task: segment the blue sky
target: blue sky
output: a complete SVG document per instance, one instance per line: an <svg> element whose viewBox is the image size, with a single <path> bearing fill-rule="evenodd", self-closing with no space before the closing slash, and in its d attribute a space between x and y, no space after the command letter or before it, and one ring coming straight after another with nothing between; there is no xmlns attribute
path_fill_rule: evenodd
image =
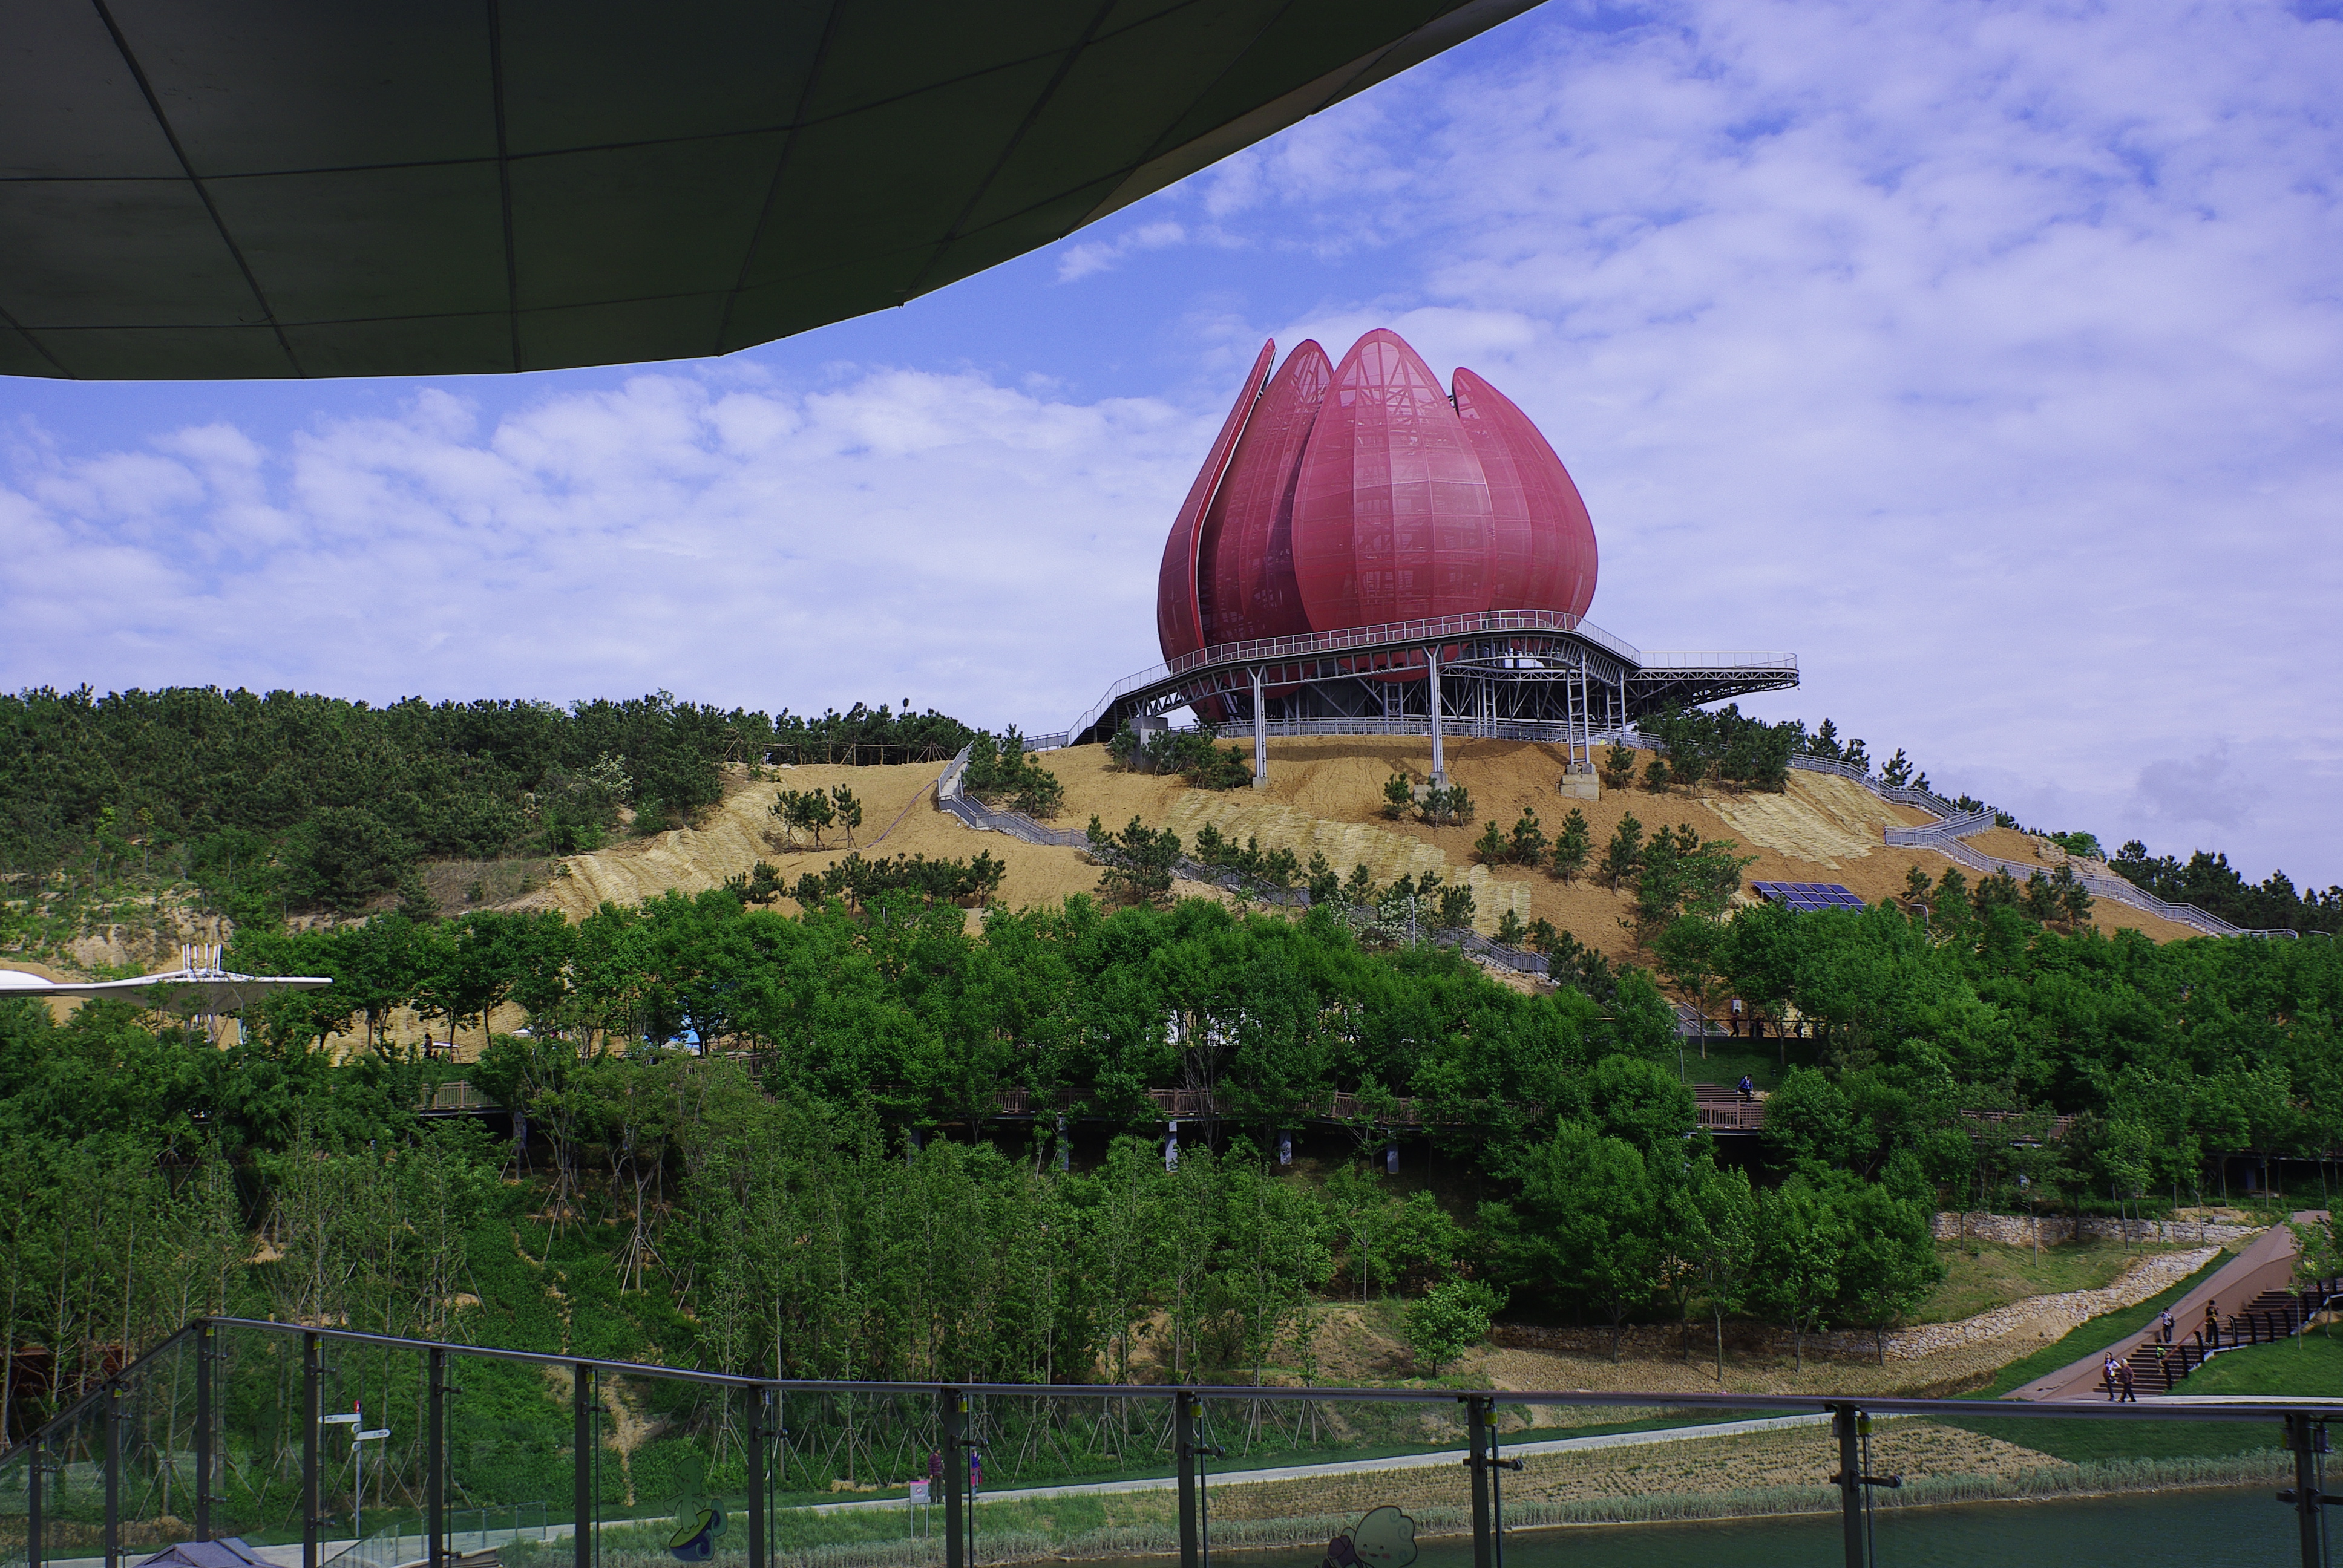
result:
<svg viewBox="0 0 2343 1568"><path fill-rule="evenodd" d="M1585 493L1604 550L1593 619L1647 648L1792 648L1804 689L1754 705L1907 749L1939 786L1992 798L2033 824L2227 852L2247 873L2343 882L2343 846L2328 814L2343 779L2343 568L2335 541L2343 487L2343 28L2330 5L1693 4L1594 7L1549 5L1061 243L904 307L723 359L497 379L126 386L0 382L0 683L295 687L362 698L677 694L770 709L909 698L987 723L1058 729L1117 677L1153 661L1153 575L1164 532L1252 350L1316 336L1336 357L1368 326L1396 327L1443 372L1469 363L1538 419Z"/></svg>

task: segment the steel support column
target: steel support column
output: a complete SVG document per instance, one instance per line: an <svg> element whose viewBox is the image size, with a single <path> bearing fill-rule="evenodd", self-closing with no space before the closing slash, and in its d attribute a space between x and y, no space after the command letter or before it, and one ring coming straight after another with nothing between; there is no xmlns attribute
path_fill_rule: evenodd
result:
<svg viewBox="0 0 2343 1568"><path fill-rule="evenodd" d="M304 1334L302 1470L303 1568L319 1568L320 1483L319 1425L322 1370L320 1338L315 1333Z"/></svg>
<svg viewBox="0 0 2343 1568"><path fill-rule="evenodd" d="M215 1359L215 1329L207 1320L196 1327L196 1405L193 1443L195 1457L195 1526L196 1541L208 1543L212 1538L211 1503L214 1469L213 1371Z"/></svg>
<svg viewBox="0 0 2343 1568"><path fill-rule="evenodd" d="M106 1568L119 1568L121 1556L120 1533L121 1405L123 1392L119 1382L108 1385L105 1404L104 1553Z"/></svg>
<svg viewBox="0 0 2343 1568"><path fill-rule="evenodd" d="M1266 753L1265 706L1263 686L1263 668L1257 667L1251 671L1254 761L1254 775L1252 785L1257 791L1268 789Z"/></svg>
<svg viewBox="0 0 2343 1568"><path fill-rule="evenodd" d="M27 1518L26 1559L27 1568L42 1568L44 1523L43 1490L46 1457L45 1438L36 1432L32 1440L27 1471Z"/></svg>
<svg viewBox="0 0 2343 1568"><path fill-rule="evenodd" d="M594 1494L592 1483L594 1369L585 1362L573 1365L573 1568L591 1568L595 1544L593 1521Z"/></svg>
<svg viewBox="0 0 2343 1568"><path fill-rule="evenodd" d="M752 1391L746 1470L748 1527L748 1568L766 1568L766 1474L767 1411L770 1392L761 1387Z"/></svg>
<svg viewBox="0 0 2343 1568"><path fill-rule="evenodd" d="M2288 1445L2294 1454L2295 1486L2278 1494L2280 1501L2290 1503L2298 1518L2300 1561L2305 1568L2323 1568L2323 1508L2328 1501L2318 1488L2318 1455L2323 1432L2308 1412L2285 1415L2284 1419Z"/></svg>
<svg viewBox="0 0 2343 1568"><path fill-rule="evenodd" d="M964 1496L968 1482L967 1455L962 1438L966 1398L958 1390L947 1388L939 1394L939 1415L944 1473L936 1483L943 1487L944 1524L946 1568L964 1568L963 1536Z"/></svg>
<svg viewBox="0 0 2343 1568"><path fill-rule="evenodd" d="M446 1557L445 1483L447 1466L446 1448L447 1352L436 1348L427 1353L427 1369L425 1496L426 1560L428 1568L444 1568Z"/></svg>
<svg viewBox="0 0 2343 1568"><path fill-rule="evenodd" d="M1860 1464L1856 1408L1851 1404L1832 1405L1833 1424L1837 1436L1841 1468L1835 1480L1840 1491L1845 1568L1866 1568L1863 1508L1863 1480Z"/></svg>
<svg viewBox="0 0 2343 1568"><path fill-rule="evenodd" d="M1468 1397L1468 1456L1473 1537L1473 1568L1494 1568L1494 1556L1492 1497L1490 1399L1477 1395Z"/></svg>
<svg viewBox="0 0 2343 1568"><path fill-rule="evenodd" d="M1434 648L1427 650L1428 692L1432 749L1432 782L1434 788L1445 788L1442 716L1442 692L1439 649Z"/></svg>
<svg viewBox="0 0 2343 1568"><path fill-rule="evenodd" d="M1177 1467L1177 1510L1181 1568L1201 1568L1201 1553L1196 1471L1195 1421L1196 1395L1183 1389L1175 1395L1173 1432Z"/></svg>

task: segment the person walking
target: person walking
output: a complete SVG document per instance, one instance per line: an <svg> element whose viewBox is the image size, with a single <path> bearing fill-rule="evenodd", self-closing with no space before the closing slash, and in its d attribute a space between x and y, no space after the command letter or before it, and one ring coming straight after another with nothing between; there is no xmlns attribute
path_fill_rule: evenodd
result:
<svg viewBox="0 0 2343 1568"><path fill-rule="evenodd" d="M2117 1400L2118 1383L2117 1362L2111 1352L2103 1358L2103 1384L2107 1391L2108 1402L2113 1402Z"/></svg>
<svg viewBox="0 0 2343 1568"><path fill-rule="evenodd" d="M2120 1385L2120 1402L2137 1402L2135 1382L2135 1372L2128 1357L2117 1363L2117 1374Z"/></svg>
<svg viewBox="0 0 2343 1568"><path fill-rule="evenodd" d="M1729 1002L1729 1031L1732 1038L1741 1037L1745 1009L1744 1000L1735 996Z"/></svg>
<svg viewBox="0 0 2343 1568"><path fill-rule="evenodd" d="M2217 1348L2218 1343L2219 1322L2216 1301L2209 1298L2205 1306L2203 1338L2207 1348Z"/></svg>
<svg viewBox="0 0 2343 1568"><path fill-rule="evenodd" d="M2172 1342L2177 1324L2170 1311L2167 1306L2160 1313L2160 1339L2162 1343L2168 1346Z"/></svg>
<svg viewBox="0 0 2343 1568"><path fill-rule="evenodd" d="M1737 1086L1743 1104L1747 1105L1754 1101L1755 1086L1753 1079L1745 1073L1741 1078Z"/></svg>

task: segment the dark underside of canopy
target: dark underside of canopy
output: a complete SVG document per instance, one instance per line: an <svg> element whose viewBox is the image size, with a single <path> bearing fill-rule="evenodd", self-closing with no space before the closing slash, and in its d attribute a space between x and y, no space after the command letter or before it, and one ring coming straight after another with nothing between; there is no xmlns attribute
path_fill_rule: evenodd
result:
<svg viewBox="0 0 2343 1568"><path fill-rule="evenodd" d="M1523 10L1535 0L844 0L791 4L676 0L656 5L508 0L319 4L306 0L10 0L0 33L0 374L85 378L279 377L502 372L721 354L902 302L1043 245Z"/></svg>

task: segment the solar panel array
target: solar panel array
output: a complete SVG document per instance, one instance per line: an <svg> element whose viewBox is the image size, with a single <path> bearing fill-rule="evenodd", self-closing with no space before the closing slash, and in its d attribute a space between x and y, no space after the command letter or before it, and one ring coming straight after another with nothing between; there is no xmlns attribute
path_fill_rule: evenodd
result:
<svg viewBox="0 0 2343 1568"><path fill-rule="evenodd" d="M1866 907L1865 900L1841 884L1759 881L1750 884L1758 895L1794 911L1810 911L1833 908L1861 910Z"/></svg>

